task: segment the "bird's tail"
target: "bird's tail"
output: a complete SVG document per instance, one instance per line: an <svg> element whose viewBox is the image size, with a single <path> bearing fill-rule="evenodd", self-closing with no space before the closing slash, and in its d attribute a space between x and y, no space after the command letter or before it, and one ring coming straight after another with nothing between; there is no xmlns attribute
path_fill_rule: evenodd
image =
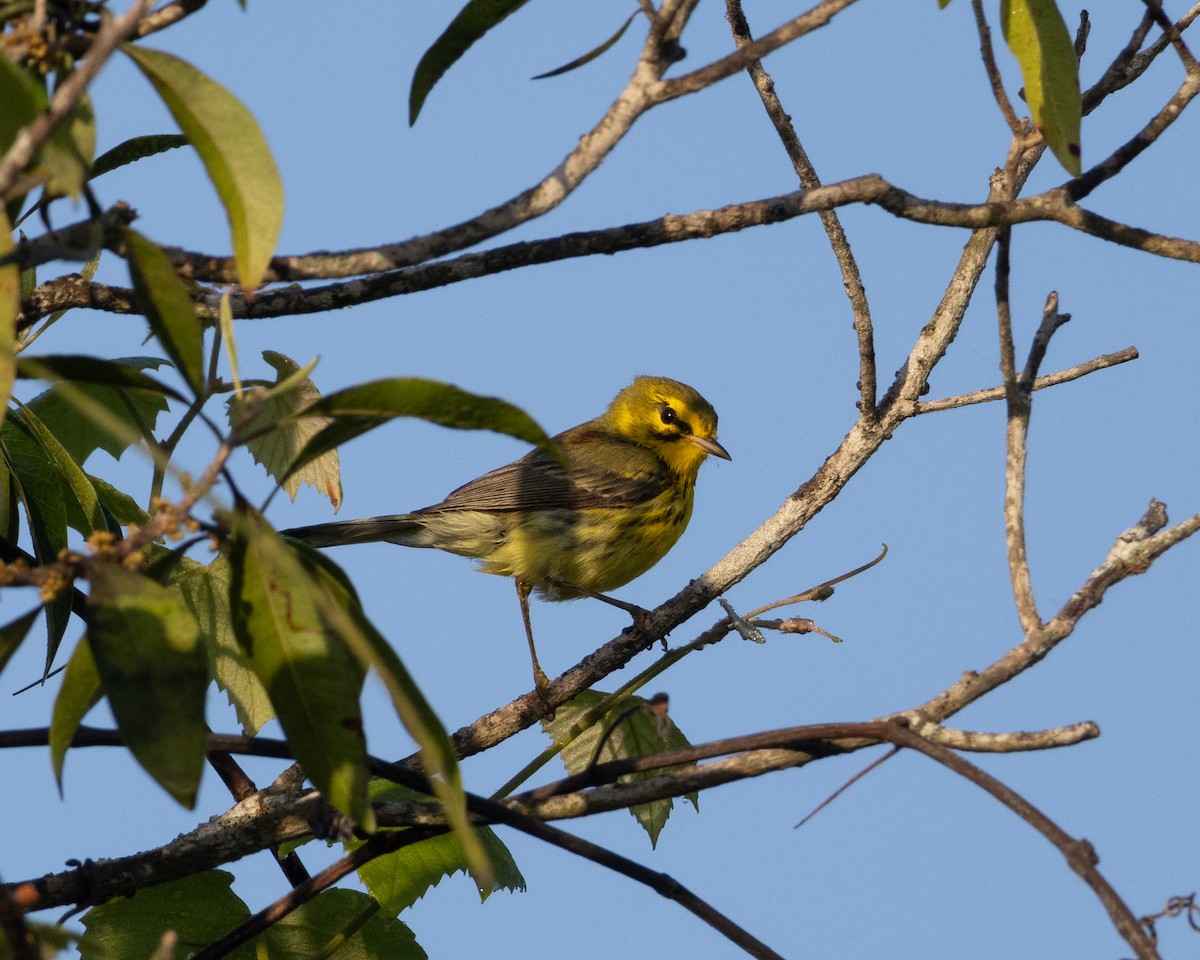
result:
<svg viewBox="0 0 1200 960"><path fill-rule="evenodd" d="M419 517L406 514L332 522L288 529L280 532L285 536L300 540L317 547L385 541L407 546L422 547L433 546L428 541L424 526Z"/></svg>

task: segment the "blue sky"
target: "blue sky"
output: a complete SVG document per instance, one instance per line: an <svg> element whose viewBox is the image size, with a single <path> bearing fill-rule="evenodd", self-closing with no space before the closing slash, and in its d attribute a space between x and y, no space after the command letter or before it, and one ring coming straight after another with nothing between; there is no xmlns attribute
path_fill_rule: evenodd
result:
<svg viewBox="0 0 1200 960"><path fill-rule="evenodd" d="M325 392L378 376L431 375L520 404L553 433L597 414L636 373L668 375L695 385L720 412L720 438L735 459L703 467L691 529L664 562L618 594L648 608L665 600L743 539L824 461L854 422L857 364L849 307L818 221L812 216L723 238L539 267L330 314L242 323L236 331L245 374L268 375L261 349L321 360L314 377ZM407 126L408 78L453 11L386 3L214 3L148 43L189 59L238 95L258 118L282 171L288 203L280 251L295 253L393 242L455 223L515 194L550 172L622 88L640 49L640 19L604 58L559 79L528 81L596 44L618 27L627 7L531 3L472 49L433 92L416 127ZM1092 895L1048 844L980 791L919 756L895 757L798 832L792 825L869 759L861 754L706 792L698 813L680 806L654 849L624 813L565 826L682 881L785 956L900 957L1122 956L1126 950ZM675 721L693 742L799 723L865 719L920 703L1020 640L1003 551L1004 408L995 403L911 420L800 535L727 597L742 610L788 595L866 561L887 542L888 560L804 614L845 640L773 636L761 647L730 639L662 677ZM1030 445L1028 519L1033 582L1044 617L1056 611L1156 496L1178 521L1200 509L1194 372L1200 356L1195 265L1162 261L1051 225L1025 225L1013 239L1013 301L1021 357L1052 289L1073 318L1051 343L1046 373L1134 344L1141 359L1035 396ZM1200 789L1187 734L1197 723L1197 544L1185 542L1142 577L1121 583L1050 658L953 720L966 729L1005 731L1096 720L1103 737L1065 751L972 758L1099 850L1103 872L1139 915L1197 887L1200 840L1188 826ZM876 172L923 197L980 201L1009 140L984 78L968 2L937 4L861 3L765 63L824 181ZM505 834L531 889L479 902L465 877L447 879L404 917L432 957L566 953L582 960L616 955L732 957L741 953L685 912L630 882L527 839ZM497 243L607 226L791 192L796 181L747 78L739 77L651 112L563 207ZM369 608L451 730L528 690L528 665L511 583L475 574L462 558L376 545L337 550ZM43 750L6 754L0 797L25 827L0 836L0 869L7 881L58 869L66 858L105 857L156 846L230 805L215 777L207 777L196 812L182 811L119 751L79 751L69 757L61 801ZM344 518L416 509L524 450L513 440L397 422L343 449ZM872 302L881 383L899 366L947 284L966 233L902 222L875 207L841 211ZM197 161L178 150L99 180L100 202L130 201L152 240L215 253L229 249L224 217ZM1161 233L1196 236L1198 117L1190 113L1087 206ZM1179 62L1170 56L1083 122L1085 168L1137 132L1182 80ZM533 608L543 666L556 676L627 625L621 612L583 601ZM960 336L932 379L932 398L998 384L997 335L989 269ZM139 133L170 132L171 121L129 62L115 59L94 87L101 150ZM39 343L48 352L146 353L136 317L72 313ZM468 787L487 794L544 746L530 731L465 765ZM1082 79L1091 84L1128 37L1137 9L1096 11ZM729 51L722 4L703 0L684 39L688 70ZM397 758L412 748L375 685L366 705L371 752ZM285 892L281 875L261 856L236 867L238 892L256 909ZM54 688L0 699L0 728L44 725ZM329 505L307 490L294 505L277 497L269 517L281 527L330 519ZM88 468L117 482L139 483L145 464L98 455ZM759 35L799 10L794 5L761 1L745 12ZM36 676L42 653L30 648L3 675L8 689ZM1181 920L1159 928L1164 956L1196 945ZM1066 179L1049 157L1030 180L1030 192ZM714 607L672 633L682 644L720 616ZM180 456L197 473L213 452L199 436ZM263 495L267 480L246 455L234 468ZM232 731L235 717L214 694L208 722ZM250 774L266 783L276 767L261 763ZM1010 95L1020 85L1001 49Z"/></svg>

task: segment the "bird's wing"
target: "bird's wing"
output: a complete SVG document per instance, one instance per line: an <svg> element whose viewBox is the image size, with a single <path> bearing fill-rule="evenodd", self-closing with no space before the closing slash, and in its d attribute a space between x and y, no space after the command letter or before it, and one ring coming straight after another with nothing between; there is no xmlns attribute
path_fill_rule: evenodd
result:
<svg viewBox="0 0 1200 960"><path fill-rule="evenodd" d="M507 511L511 510L572 509L633 505L657 497L670 483L669 470L651 453L633 444L621 444L631 449L615 451L620 455L614 457L610 439L599 442L574 428L556 438L566 453L569 466L565 467L540 449L480 477L455 490L443 502L417 512L439 512L449 510ZM620 460L618 471L607 461Z"/></svg>

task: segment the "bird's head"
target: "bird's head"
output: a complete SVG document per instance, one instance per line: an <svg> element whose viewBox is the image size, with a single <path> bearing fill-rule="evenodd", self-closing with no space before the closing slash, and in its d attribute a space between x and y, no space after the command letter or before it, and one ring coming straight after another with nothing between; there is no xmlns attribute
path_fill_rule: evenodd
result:
<svg viewBox="0 0 1200 960"><path fill-rule="evenodd" d="M693 481L702 462L708 454L729 460L731 456L717 440L717 414L709 402L690 386L668 378L639 376L615 397L604 417L615 434L653 450L676 474Z"/></svg>

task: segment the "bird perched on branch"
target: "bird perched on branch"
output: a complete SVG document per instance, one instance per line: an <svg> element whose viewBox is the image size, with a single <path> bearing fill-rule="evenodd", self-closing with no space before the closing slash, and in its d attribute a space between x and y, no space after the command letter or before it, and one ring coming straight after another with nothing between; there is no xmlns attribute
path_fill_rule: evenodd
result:
<svg viewBox="0 0 1200 960"><path fill-rule="evenodd" d="M604 595L638 577L659 561L680 538L692 514L694 486L701 463L709 456L732 459L717 439L717 413L693 387L668 378L643 376L621 391L602 415L553 437L565 457L562 463L539 448L454 490L445 500L412 513L327 523L285 530L284 534L318 547L380 541L415 547L430 547L477 559L482 571L515 579L538 692L549 684L536 656L528 604L531 591L552 602L590 595L639 616L641 609Z"/></svg>

